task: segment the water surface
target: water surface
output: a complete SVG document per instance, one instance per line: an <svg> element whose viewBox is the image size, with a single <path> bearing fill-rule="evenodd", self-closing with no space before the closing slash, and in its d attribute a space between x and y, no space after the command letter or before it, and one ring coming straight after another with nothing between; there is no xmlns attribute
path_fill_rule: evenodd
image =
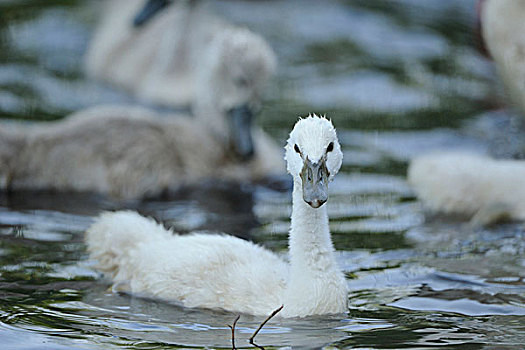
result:
<svg viewBox="0 0 525 350"><path fill-rule="evenodd" d="M434 149L469 149L504 157L522 157L525 150L522 118L504 110L493 110L503 104L491 63L477 52L473 30L475 23L474 1L359 0L351 1L249 1L227 0L214 3L217 12L266 36L279 57L278 74L258 122L282 145L297 116L311 112L326 113L336 124L345 155L342 171L332 185L328 208L338 261L346 273L350 289L348 314L300 319L276 319L265 327L257 339L261 345L298 348L391 349L519 349L525 341L525 243L523 226L515 222L474 230L459 219L427 216L404 179L409 158ZM266 185L208 183L176 193L171 198L121 204L95 195L22 192L0 196L0 341L3 349L114 349L231 348L229 327L236 315L218 311L185 309L178 306L112 293L88 258L83 241L83 232L101 210L131 208L152 216L183 233L198 229L222 231L252 240L284 254L291 208L290 192ZM91 1L0 1L0 116L5 120L56 120L76 110L101 103L137 103L128 95L84 78L81 61L98 16ZM249 347L246 340L263 319L244 315L238 321L237 346Z"/></svg>

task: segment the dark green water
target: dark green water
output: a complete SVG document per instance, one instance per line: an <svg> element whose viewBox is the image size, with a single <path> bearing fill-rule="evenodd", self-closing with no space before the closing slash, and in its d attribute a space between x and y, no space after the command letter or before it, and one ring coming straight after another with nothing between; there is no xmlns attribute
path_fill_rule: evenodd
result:
<svg viewBox="0 0 525 350"><path fill-rule="evenodd" d="M345 318L332 316L273 321L258 336L259 343L276 347L370 349L522 349L525 342L525 232L521 224L507 224L476 230L449 218L425 219L422 209L404 179L410 157L438 148L467 148L504 156L523 156L525 133L517 126L523 122L506 111L491 111L503 104L491 64L477 52L473 30L475 23L474 1L431 0L279 1L230 1L217 1L216 10L234 22L243 24L266 36L279 57L279 70L259 123L282 144L297 117L312 112L325 113L334 120L345 154L343 170L332 186L328 207L334 241L350 287L349 312ZM237 234L263 244L276 251L285 251L290 209L290 194L262 186L208 185L178 193L174 198L123 205L97 196L24 192L0 196L0 349L117 349L230 348L230 325L236 316L225 312L185 309L171 305L112 293L88 260L81 235L98 211L126 207L136 209L184 232L204 228ZM81 59L97 19L91 1L0 1L0 117L4 119L52 120L76 110L100 103L133 101L130 97L84 78ZM248 347L246 340L262 319L243 315L238 323L237 346Z"/></svg>

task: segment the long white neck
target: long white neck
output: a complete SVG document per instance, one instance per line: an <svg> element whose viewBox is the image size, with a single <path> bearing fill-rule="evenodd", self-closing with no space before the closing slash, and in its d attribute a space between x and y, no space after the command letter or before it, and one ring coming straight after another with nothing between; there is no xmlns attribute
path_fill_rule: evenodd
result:
<svg viewBox="0 0 525 350"><path fill-rule="evenodd" d="M283 311L288 315L303 316L324 313L338 313L347 311L347 290L345 278L337 265L334 254L334 248L330 236L326 204L314 210L303 199L302 187L300 180L294 180L293 205L289 238L290 270L290 277L283 302L285 306Z"/></svg>
<svg viewBox="0 0 525 350"><path fill-rule="evenodd" d="M333 254L334 250L330 235L326 205L316 209L312 208L304 201L303 196L302 187L300 181L294 182L293 199L293 204L289 242L290 258L292 269L301 272L319 272L334 267L335 261Z"/></svg>

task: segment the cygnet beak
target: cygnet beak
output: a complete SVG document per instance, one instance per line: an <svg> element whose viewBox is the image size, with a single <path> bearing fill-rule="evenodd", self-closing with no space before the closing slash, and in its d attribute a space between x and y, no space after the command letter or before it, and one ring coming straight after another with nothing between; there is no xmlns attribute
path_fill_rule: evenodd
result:
<svg viewBox="0 0 525 350"><path fill-rule="evenodd" d="M254 156L254 147L252 135L252 124L254 117L253 110L246 104L234 107L228 111L228 115L230 131L230 138L233 150L238 157L243 161L248 161Z"/></svg>
<svg viewBox="0 0 525 350"><path fill-rule="evenodd" d="M317 163L312 163L307 157L300 175L302 180L303 196L304 201L313 208L318 208L326 202L328 198L328 182L329 172L326 166L326 160L324 157Z"/></svg>
<svg viewBox="0 0 525 350"><path fill-rule="evenodd" d="M134 18L133 23L133 27L140 27L146 23L155 16L158 12L171 3L172 0L148 0L147 2Z"/></svg>

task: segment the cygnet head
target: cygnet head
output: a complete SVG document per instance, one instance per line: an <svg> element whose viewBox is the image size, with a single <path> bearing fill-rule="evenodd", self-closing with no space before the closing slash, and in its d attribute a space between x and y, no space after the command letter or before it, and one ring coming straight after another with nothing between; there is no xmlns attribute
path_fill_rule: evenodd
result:
<svg viewBox="0 0 525 350"><path fill-rule="evenodd" d="M216 118L207 121L216 125L208 125L228 139L233 151L244 160L249 160L254 153L254 148L251 130L254 118L260 109L262 96L268 81L275 71L276 59L272 50L263 38L246 29L238 28L228 28L217 34L207 50L208 60L208 67L203 74L204 83L200 82L199 86L207 90L199 93L199 102L195 109L197 115L213 112L218 113L224 118ZM198 111L201 106L205 110Z"/></svg>
<svg viewBox="0 0 525 350"><path fill-rule="evenodd" d="M291 132L285 148L285 159L287 162L287 170L293 176L295 184L301 183L302 192L304 201L313 208L317 208L324 204L328 198L328 183L331 182L341 167L343 155L337 138L336 131L331 122L327 119L313 114L304 119L300 119L295 125Z"/></svg>

